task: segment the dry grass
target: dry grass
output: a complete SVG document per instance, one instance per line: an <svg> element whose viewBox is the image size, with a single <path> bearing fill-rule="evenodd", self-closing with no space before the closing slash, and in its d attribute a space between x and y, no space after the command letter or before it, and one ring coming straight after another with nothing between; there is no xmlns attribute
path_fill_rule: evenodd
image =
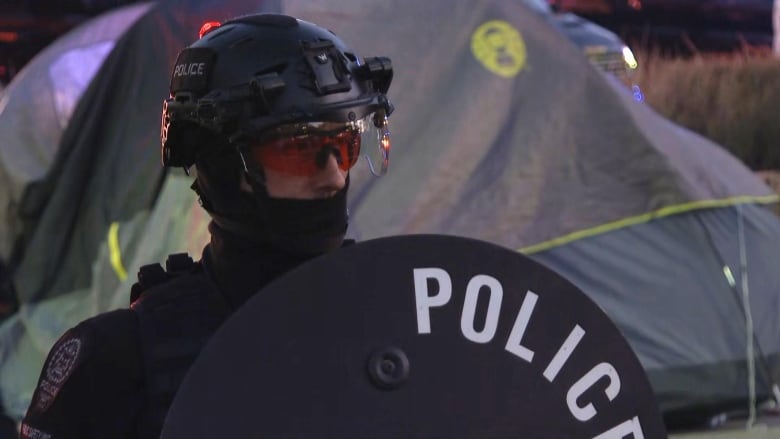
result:
<svg viewBox="0 0 780 439"><path fill-rule="evenodd" d="M780 60L773 58L768 50L747 49L732 55L699 55L688 58L668 58L652 52L639 53L638 57L640 66L632 78L633 82L640 85L649 104L662 114L675 121L720 143L754 170L780 169Z"/></svg>

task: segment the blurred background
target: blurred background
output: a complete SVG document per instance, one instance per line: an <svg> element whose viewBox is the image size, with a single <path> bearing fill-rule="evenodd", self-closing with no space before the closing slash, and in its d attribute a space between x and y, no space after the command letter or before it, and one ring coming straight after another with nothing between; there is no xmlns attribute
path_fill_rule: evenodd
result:
<svg viewBox="0 0 780 439"><path fill-rule="evenodd" d="M0 84L6 85L33 56L61 35L92 17L115 7L136 2L127 0L65 0L61 1L49 0L4 0L0 5Z"/></svg>
<svg viewBox="0 0 780 439"><path fill-rule="evenodd" d="M445 17L438 2L187 0L148 2L109 0L4 0L0 5L0 406L12 425L23 414L46 351L64 329L97 312L125 305L138 265L161 260L174 249L197 255L205 239L206 214L197 206L181 171L163 174L159 165L159 102L166 93L168 64L205 19L221 19L260 5L307 18L330 27L381 54L391 54L396 70L393 100L401 110L394 117L394 171L378 186L354 176L351 207L360 240L391 233L446 232L492 240L533 256L566 275L609 312L650 371L670 430L708 427L745 414L743 335L740 282L749 270L738 260L748 242L756 331L766 351L758 353L760 394L751 401L776 415L780 389L780 304L776 265L780 243L777 197L758 178L780 192L780 67L773 29L774 0L533 0L456 2ZM488 72L467 54L476 20L497 15L518 26L528 46L528 67L509 82ZM371 31L377 22L396 31L392 39ZM670 305L654 316L647 306L669 299ZM662 317L680 320L671 336ZM733 306L725 316L718 306ZM415 44L415 54L401 41Z"/></svg>
<svg viewBox="0 0 780 439"><path fill-rule="evenodd" d="M554 10L571 12L614 31L636 53L639 63L633 81L641 85L647 102L665 116L716 141L729 149L754 170L766 171L780 168L780 126L773 121L780 110L780 91L777 84L780 67L775 59L779 48L773 45L773 14L774 0L548 0ZM768 181L778 187L777 174L764 172Z"/></svg>
<svg viewBox="0 0 780 439"><path fill-rule="evenodd" d="M763 171L769 181L774 183L778 178L771 170L780 169L780 147L775 143L780 136L780 124L771 123L780 108L780 90L775 84L780 68L774 59L778 48L773 49L773 0L522 0L542 14L581 48L590 59L606 70L616 73L630 86L636 86L637 98L645 100L666 117L714 140L729 149L753 169ZM0 5L0 89L7 85L32 57L58 37L92 17L116 7L139 2L134 0L5 0ZM697 85L694 94L690 86L694 81Z"/></svg>

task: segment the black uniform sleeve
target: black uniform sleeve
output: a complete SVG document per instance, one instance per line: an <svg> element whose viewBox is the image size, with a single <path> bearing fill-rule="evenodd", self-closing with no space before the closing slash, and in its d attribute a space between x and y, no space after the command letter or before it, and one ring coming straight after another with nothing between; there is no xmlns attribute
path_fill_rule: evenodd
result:
<svg viewBox="0 0 780 439"><path fill-rule="evenodd" d="M67 439L130 438L135 436L136 420L143 403L142 383L143 378L138 325L135 312L124 309L106 313L85 321L68 331L58 340L50 351L43 368L29 407L21 426L21 439Z"/></svg>

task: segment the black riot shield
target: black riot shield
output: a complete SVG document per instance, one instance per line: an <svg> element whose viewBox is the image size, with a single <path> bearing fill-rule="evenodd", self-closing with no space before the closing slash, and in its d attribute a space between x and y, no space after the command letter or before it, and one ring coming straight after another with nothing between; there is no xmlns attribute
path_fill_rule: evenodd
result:
<svg viewBox="0 0 780 439"><path fill-rule="evenodd" d="M419 235L378 239L347 247L297 268L259 292L228 320L209 342L187 376L171 408L161 438L437 438L600 438L667 438L650 386L639 361L610 319L576 287L548 269L515 252L480 241L445 236Z"/></svg>

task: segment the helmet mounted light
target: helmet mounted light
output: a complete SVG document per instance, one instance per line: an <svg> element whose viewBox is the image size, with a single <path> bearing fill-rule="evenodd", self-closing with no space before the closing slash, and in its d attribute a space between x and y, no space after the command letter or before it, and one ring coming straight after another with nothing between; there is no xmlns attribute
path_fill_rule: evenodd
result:
<svg viewBox="0 0 780 439"><path fill-rule="evenodd" d="M208 21L203 24L199 31L199 39L202 39L206 34L215 29L221 26L221 23L217 21Z"/></svg>

